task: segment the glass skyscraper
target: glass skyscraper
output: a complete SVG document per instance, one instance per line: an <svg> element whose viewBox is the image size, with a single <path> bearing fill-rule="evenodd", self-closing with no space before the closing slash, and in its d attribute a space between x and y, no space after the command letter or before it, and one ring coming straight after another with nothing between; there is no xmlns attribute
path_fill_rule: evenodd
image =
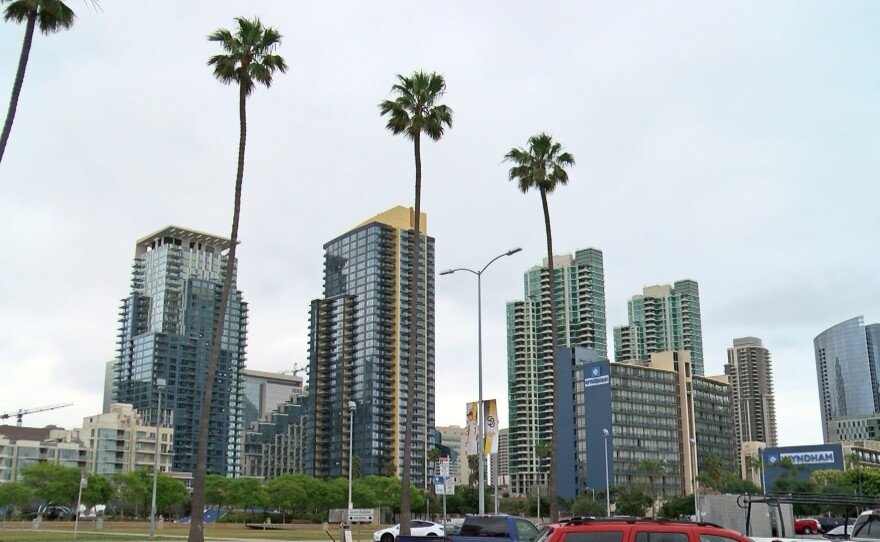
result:
<svg viewBox="0 0 880 542"><path fill-rule="evenodd" d="M614 327L615 362L644 361L650 359L650 354L673 350L690 352L694 373L699 376L704 376L703 353L699 291L697 282L692 280L680 280L672 286L667 285L646 287L641 295L634 296L628 303L629 325Z"/></svg>
<svg viewBox="0 0 880 542"><path fill-rule="evenodd" d="M116 372L116 401L132 404L150 425L155 418L158 398L157 379L164 379L167 385L162 393L162 408L173 411L174 444L172 470L180 472L194 471L201 408L225 269L228 262L225 252L231 243L227 239L170 225L138 241L132 271L132 292L121 303ZM230 476L240 475L240 453L242 441L242 371L244 367L247 332L247 305L243 300L234 276L223 329L222 343L212 398L207 464L208 473Z"/></svg>
<svg viewBox="0 0 880 542"><path fill-rule="evenodd" d="M546 486L547 479L546 461L538 457L536 444L550 441L553 424L553 357L550 330L555 328L560 348L581 346L593 349L602 357L607 357L603 252L592 248L578 251L574 255L554 256L554 279L551 287L546 264L530 268L524 275L524 300L509 302L507 306L507 352L509 415L510 419L509 454L510 492L514 495L532 494L535 485ZM556 296L557 321L553 327L550 320L550 293Z"/></svg>
<svg viewBox="0 0 880 542"><path fill-rule="evenodd" d="M378 215L325 244L324 297L310 303L309 379L305 411L305 441L304 462L306 473L321 477L346 477L349 471L350 401L355 403L353 443L353 455L358 458L360 475L401 475L407 401L414 401L411 481L424 488L428 480L426 456L435 423L434 375L435 371L434 344L435 285L434 239L426 235L426 217L422 215L420 223L422 237L417 298L419 317L414 327L410 321L413 222L412 209L398 206ZM417 354L411 366L415 373L415 389L408 390L408 344L413 327L416 334Z"/></svg>
<svg viewBox="0 0 880 542"><path fill-rule="evenodd" d="M878 376L880 372L880 324L865 325L863 316L859 316L838 324L819 334L814 340L817 377L823 426L824 443L832 442L829 426L829 422L841 418L880 413L880 388Z"/></svg>

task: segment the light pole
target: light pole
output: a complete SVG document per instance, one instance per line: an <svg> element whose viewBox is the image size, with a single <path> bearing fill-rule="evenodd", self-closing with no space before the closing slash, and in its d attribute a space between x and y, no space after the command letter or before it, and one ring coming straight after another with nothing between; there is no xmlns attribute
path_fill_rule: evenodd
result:
<svg viewBox="0 0 880 542"><path fill-rule="evenodd" d="M691 437L690 441L693 451L693 483L694 501L696 521L700 521L701 514L700 516L698 493L697 466L697 452L696 439Z"/></svg>
<svg viewBox="0 0 880 542"><path fill-rule="evenodd" d="M515 247L495 257L478 271L466 268L458 268L441 271L439 275L446 275L461 271L469 272L477 276L478 288L478 392L477 417L478 437L477 441L479 478L478 488L479 494L479 514L485 514L484 457L485 448L484 437L484 421L482 390L482 337L481 314L481 279L482 275L490 265L502 257L509 256L521 251L520 247Z"/></svg>
<svg viewBox="0 0 880 542"><path fill-rule="evenodd" d="M349 517L353 506L352 499L352 483L353 461L353 418L357 405L354 401L348 401L348 405L350 412L349 456L348 473L348 505Z"/></svg>
<svg viewBox="0 0 880 542"><path fill-rule="evenodd" d="M606 516L611 518L610 509L610 486L609 475L608 452L608 441L609 433L608 429L602 429L604 439L605 461L605 476L606 482L605 486L606 492Z"/></svg>
<svg viewBox="0 0 880 542"><path fill-rule="evenodd" d="M760 448L758 449L761 472L761 484L762 494L766 495L765 476L765 468L763 456L764 454L764 448Z"/></svg>
<svg viewBox="0 0 880 542"><path fill-rule="evenodd" d="M151 516L149 532L149 537L152 539L154 535L156 526L156 498L157 482L160 459L160 445L161 414L162 392L165 388L166 380L163 378L157 378L156 383L158 394L156 429L156 437L154 457L154 470L152 483Z"/></svg>

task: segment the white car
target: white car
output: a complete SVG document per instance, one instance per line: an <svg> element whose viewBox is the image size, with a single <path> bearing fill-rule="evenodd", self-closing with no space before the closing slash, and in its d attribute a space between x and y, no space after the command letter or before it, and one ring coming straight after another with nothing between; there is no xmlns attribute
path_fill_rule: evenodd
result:
<svg viewBox="0 0 880 542"><path fill-rule="evenodd" d="M411 536L443 537L445 533L443 526L432 522L420 520L411 520ZM398 524L393 526L374 532L373 537L374 542L394 542L400 531L400 525Z"/></svg>

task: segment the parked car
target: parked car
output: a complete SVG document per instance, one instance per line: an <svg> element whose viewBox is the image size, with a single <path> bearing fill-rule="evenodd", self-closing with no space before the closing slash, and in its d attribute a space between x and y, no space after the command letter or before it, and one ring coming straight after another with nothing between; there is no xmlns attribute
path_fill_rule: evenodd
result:
<svg viewBox="0 0 880 542"><path fill-rule="evenodd" d="M704 541L723 542L751 542L739 533L710 523L647 519L629 517L596 519L588 518L575 518L556 524L547 525L537 542L562 542L574 540L581 542L698 542Z"/></svg>
<svg viewBox="0 0 880 542"><path fill-rule="evenodd" d="M412 536L421 537L440 537L445 535L444 527L439 524L422 520L412 520L410 524ZM394 542L398 536L400 531L400 524L394 526L379 530L373 533L373 538L374 542Z"/></svg>
<svg viewBox="0 0 880 542"><path fill-rule="evenodd" d="M822 531L819 521L812 518L801 518L794 520L794 529L796 534L805 534L809 535L819 533Z"/></svg>
<svg viewBox="0 0 880 542"><path fill-rule="evenodd" d="M858 542L872 542L880 539L880 509L873 509L862 512L857 518L852 528L852 532L849 539Z"/></svg>
<svg viewBox="0 0 880 542"><path fill-rule="evenodd" d="M540 530L528 519L514 516L502 515L476 515L466 517L462 524L458 535L445 537L444 542L534 542L540 534ZM416 542L409 540L402 540L399 542Z"/></svg>
<svg viewBox="0 0 880 542"><path fill-rule="evenodd" d="M829 530L824 533L823 537L828 539L835 540L849 540L852 530L852 525L839 525Z"/></svg>

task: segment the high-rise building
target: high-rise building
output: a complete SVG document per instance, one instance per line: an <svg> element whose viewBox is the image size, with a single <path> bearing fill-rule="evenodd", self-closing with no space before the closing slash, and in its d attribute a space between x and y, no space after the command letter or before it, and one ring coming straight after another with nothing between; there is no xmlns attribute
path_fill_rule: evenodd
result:
<svg viewBox="0 0 880 542"><path fill-rule="evenodd" d="M137 241L132 272L132 292L122 303L118 339L116 401L133 405L148 424L156 420L159 397L157 381L163 378L162 407L173 411L174 446L173 471L190 473L194 470L202 402L207 382L207 372L219 306L230 241L221 237L173 226L169 226ZM212 395L207 455L207 473L236 477L241 474L240 455L242 440L242 387L241 372L244 367L247 331L247 305L237 287L234 273L226 315L222 328L222 343Z"/></svg>
<svg viewBox="0 0 880 542"><path fill-rule="evenodd" d="M449 475L453 478L456 485L465 485L470 483L471 471L466 450L466 437L467 429L456 425L449 426L439 426L435 428L440 434L440 441L442 445L449 448Z"/></svg>
<svg viewBox="0 0 880 542"><path fill-rule="evenodd" d="M672 286L666 285L645 287L641 295L634 296L628 303L629 325L614 327L615 362L647 361L652 353L667 351L686 351L690 353L695 374L700 376L704 375L700 305L698 283L692 280L680 280Z"/></svg>
<svg viewBox="0 0 880 542"><path fill-rule="evenodd" d="M410 319L412 260L413 210L398 206L374 217L325 244L324 297L311 302L309 361L309 382L306 406L306 443L304 455L306 473L321 477L347 476L349 470L350 402L355 402L353 445L353 455L359 458L361 475L402 474L402 459L405 430L413 432L410 479L421 488L428 483L427 451L433 440L435 417L434 379L435 371L434 346L435 340L434 239L428 236L424 213L420 219L421 237L416 298L419 316L414 326ZM418 352L411 364L408 358L409 338L415 332ZM414 405L414 416L410 427L406 427L406 406L411 399ZM408 371L414 370L415 388L408 390Z"/></svg>
<svg viewBox="0 0 880 542"><path fill-rule="evenodd" d="M507 306L507 342L509 414L510 418L509 453L510 492L514 495L533 495L536 488L547 484L546 462L538 456L536 444L550 441L554 419L553 406L553 355L550 331L555 327L560 348L578 346L590 347L607 357L604 276L602 252L593 248L577 251L574 255L554 256L554 278L551 288L546 259L541 266L532 267L524 275L524 300L509 302ZM555 295L558 317L554 327L550 320L550 291Z"/></svg>
<svg viewBox="0 0 880 542"><path fill-rule="evenodd" d="M103 394L103 399L102 412L106 413L110 412L110 407L113 403L114 398L116 394L117 375L116 371L117 367L117 360L113 359L105 363L105 374Z"/></svg>
<svg viewBox="0 0 880 542"><path fill-rule="evenodd" d="M303 376L245 369L242 371L243 391L242 412L243 420L243 426L246 430L250 430L253 423L269 416L282 405L289 402L296 402L296 398L303 393Z"/></svg>
<svg viewBox="0 0 880 542"><path fill-rule="evenodd" d="M878 382L880 371L880 324L865 325L863 316L859 316L840 323L819 334L814 340L816 367L823 427L824 443L833 442L829 425L835 419L880 413L880 388Z"/></svg>
<svg viewBox="0 0 880 542"><path fill-rule="evenodd" d="M742 457L742 446L744 442L762 442L771 447L777 446L777 429L773 381L770 352L763 345L761 339L753 337L733 339L733 346L727 350L728 363L724 367L724 373L728 378L731 385L732 403L737 442L738 458Z"/></svg>
<svg viewBox="0 0 880 542"><path fill-rule="evenodd" d="M492 484L498 486L500 490L506 492L509 486L509 428L505 428L498 431L498 452L490 454L491 462Z"/></svg>
<svg viewBox="0 0 880 542"><path fill-rule="evenodd" d="M705 377L692 374L689 352L669 351L650 354L649 360L624 363L611 363L593 350L585 348L561 349L560 356L560 385L563 392L557 405L559 423L557 460L560 497L567 498L605 490L607 465L607 484L649 488L655 497L680 495L693 492L694 465L704 465L707 457L715 457L724 470L734 470L736 463L735 442L729 385L724 377Z"/></svg>

